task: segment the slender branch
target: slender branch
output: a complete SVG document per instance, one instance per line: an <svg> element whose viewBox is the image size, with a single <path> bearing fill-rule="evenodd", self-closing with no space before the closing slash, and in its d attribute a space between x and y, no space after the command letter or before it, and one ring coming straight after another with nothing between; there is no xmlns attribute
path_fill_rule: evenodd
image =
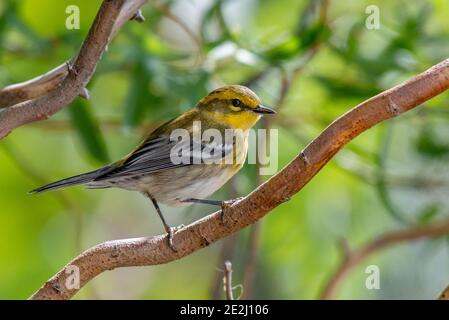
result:
<svg viewBox="0 0 449 320"><path fill-rule="evenodd" d="M221 270L223 263L227 260L233 260L235 252L237 245L240 240L240 235L237 233L231 235L224 240L221 245L220 252L217 261L217 266L215 269L216 271ZM215 272L212 281L210 296L211 300L217 300L221 298L223 290L222 289L222 278L221 273ZM228 183L226 187L227 199L233 199L237 198L239 194L241 194L238 190L237 179L233 177Z"/></svg>
<svg viewBox="0 0 449 320"><path fill-rule="evenodd" d="M183 20L176 15L170 11L169 7L165 4L161 4L157 2L152 2L151 5L159 11L168 19L169 19L178 25L190 38L195 44L197 48L199 55L202 55L203 39L202 41L201 35L197 35Z"/></svg>
<svg viewBox="0 0 449 320"><path fill-rule="evenodd" d="M345 241L341 243L343 251L343 258L341 264L330 278L322 292L321 299L333 299L338 288L349 273L349 271L368 257L377 252L397 244L427 238L433 238L448 234L449 232L449 220L445 220L440 222L424 226L414 226L403 230L399 230L388 232L376 238L369 242L364 246L356 250L352 251Z"/></svg>
<svg viewBox="0 0 449 320"><path fill-rule="evenodd" d="M253 287L255 276L256 276L260 234L261 222L256 222L251 226L248 244L247 260L246 260L243 278L243 284L245 291L243 295L243 300L251 299L253 291ZM275 105L278 112L282 108L291 83L288 79L283 69L281 69L282 74L281 81L281 86L279 90L279 94ZM255 169L256 169L256 186L263 183L263 178L260 174L261 165L259 161L257 161ZM262 119L263 125L268 135L272 126L272 122L271 117L265 117ZM263 144L261 152L262 154L266 154L266 144ZM268 137L267 141L269 141Z"/></svg>
<svg viewBox="0 0 449 320"><path fill-rule="evenodd" d="M9 86L0 91L0 108L4 108L0 112L0 138L4 137L14 129L27 123L45 119L52 115L73 101L78 95L86 96L87 92L85 88L95 70L96 65L109 42L125 22L131 19L145 2L145 0L104 0L84 42L77 56L61 66L55 68L44 75L25 82Z"/></svg>
<svg viewBox="0 0 449 320"><path fill-rule="evenodd" d="M252 297L253 285L257 269L257 262L261 222L252 225L251 228L249 243L248 257L244 274L243 286L245 290L243 294L243 299L249 299ZM298 77L308 64L314 57L322 46L322 43L318 43L310 49L304 56L304 61L291 72L289 77L284 70L280 69L282 74L281 83L277 100L275 104L278 113L283 107L292 84ZM266 129L269 135L275 117L266 117L262 119L264 128ZM256 165L257 175L257 183L258 185L262 183L262 176L259 174L260 164L258 161ZM324 1L324 5L327 11L328 1ZM266 153L266 150L261 152Z"/></svg>
<svg viewBox="0 0 449 320"><path fill-rule="evenodd" d="M377 124L412 109L449 88L449 58L408 81L381 93L357 106L340 117L331 124L284 168L248 195L228 208L226 214L226 225L221 224L220 210L181 229L174 234L173 242L178 251L173 251L167 244L166 235L110 241L94 246L75 258L65 267L43 285L31 298L36 299L68 299L80 290L64 286L70 273L66 273L67 267L76 266L80 269L80 288L104 271L122 267L152 265L167 263L184 257L258 221L268 213L300 191L327 163L343 146L363 132Z"/></svg>
<svg viewBox="0 0 449 320"><path fill-rule="evenodd" d="M73 130L73 125L70 120L62 119L50 119L44 122L34 122L29 124L30 127L36 128L42 130L57 132L63 132ZM99 125L102 130L107 130L116 132L123 129L123 123L119 119L111 118L109 119L102 119ZM136 132L141 135L145 135L146 133L151 132L159 126L161 125L161 121L143 121L143 123L136 128Z"/></svg>
<svg viewBox="0 0 449 320"><path fill-rule="evenodd" d="M338 156L333 159L333 163L341 170L346 173L350 174L368 184L375 185L378 183L378 179L373 170L369 165L360 160L354 162L353 158L357 158L371 156L367 154L360 156L359 152L365 153L365 151L358 148L356 149L352 146L347 148ZM423 174L416 174L415 176L399 175L393 173L389 173L384 177L385 183L389 186L408 188L413 188L417 190L424 190L442 188L447 187L449 184L448 180L441 177L430 177ZM275 122L285 129L294 138L301 142L306 143L306 138L303 136L295 132L294 124L285 120L288 120L284 118ZM350 155L349 160L344 156Z"/></svg>
<svg viewBox="0 0 449 320"><path fill-rule="evenodd" d="M238 234L232 234L224 240L220 252L217 262L221 267L223 265L223 261L226 261L233 258L234 249L238 240ZM210 294L210 299L217 300L221 299L223 292L223 283L221 271L221 268L216 268L213 276Z"/></svg>
<svg viewBox="0 0 449 320"><path fill-rule="evenodd" d="M232 264L228 259L224 264L224 275L223 279L224 289L226 296L227 300L234 300L233 294L232 279Z"/></svg>
<svg viewBox="0 0 449 320"><path fill-rule="evenodd" d="M24 82L8 86L0 90L0 108L5 108L21 102L33 99L46 94L52 90L60 84L66 76L68 72L67 64L63 64L51 70L45 74Z"/></svg>
<svg viewBox="0 0 449 320"><path fill-rule="evenodd" d="M245 289L242 298L245 300L252 299L253 297L254 281L256 277L257 267L258 261L260 240L261 228L261 221L257 222L251 226L248 248L247 259L244 272L243 279L243 286Z"/></svg>

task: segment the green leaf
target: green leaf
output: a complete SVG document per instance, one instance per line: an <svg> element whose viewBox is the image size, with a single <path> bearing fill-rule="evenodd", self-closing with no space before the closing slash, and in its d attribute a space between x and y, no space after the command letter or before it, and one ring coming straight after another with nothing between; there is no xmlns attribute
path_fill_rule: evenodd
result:
<svg viewBox="0 0 449 320"><path fill-rule="evenodd" d="M417 152L426 157L435 158L440 158L449 156L449 145L446 143L438 141L438 138L434 132L429 128L424 128L420 133L418 138L416 142L416 148Z"/></svg>
<svg viewBox="0 0 449 320"><path fill-rule="evenodd" d="M212 4L209 9L205 13L201 22L200 29L201 35L205 46L207 50L210 50L216 46L224 41L229 40L236 42L235 38L229 29L227 25L223 14L222 5L223 1L219 0L214 0ZM211 35L209 34L208 30L213 28L216 27L217 34Z"/></svg>
<svg viewBox="0 0 449 320"><path fill-rule="evenodd" d="M262 53L265 58L272 63L276 63L291 59L313 47L315 45L320 42L326 42L330 36L331 32L323 20L321 15L322 5L324 5L320 0L312 0L305 9L300 17L298 25L290 37L284 40Z"/></svg>
<svg viewBox="0 0 449 320"><path fill-rule="evenodd" d="M273 63L283 60L289 59L295 56L301 52L302 47L301 42L298 37L293 36L262 53L265 58Z"/></svg>
<svg viewBox="0 0 449 320"><path fill-rule="evenodd" d="M439 212L439 209L437 205L435 204L431 204L422 210L419 215L419 221L424 224L431 222L434 217L436 217Z"/></svg>
<svg viewBox="0 0 449 320"><path fill-rule="evenodd" d="M151 76L149 72L147 72L145 65L143 61L139 61L135 66L133 73L131 75L131 82L126 101L126 105L124 118L124 122L125 126L133 128L140 124L146 115L146 111L147 105L150 99L150 94L149 89Z"/></svg>
<svg viewBox="0 0 449 320"><path fill-rule="evenodd" d="M357 82L357 80L348 79L348 75L345 79L332 76L316 75L313 79L317 80L323 88L325 88L334 98L338 98L349 99L347 98L365 99L377 94L379 92L379 88L372 86L368 83L363 82L360 78Z"/></svg>
<svg viewBox="0 0 449 320"><path fill-rule="evenodd" d="M91 107L87 101L78 98L68 109L70 116L71 122L76 131L83 146L92 158L102 163L110 162L106 146L98 124L91 110Z"/></svg>
<svg viewBox="0 0 449 320"><path fill-rule="evenodd" d="M320 24L315 24L317 25L312 26L308 29L307 29L299 35L298 36L301 40L301 47L302 49L306 49L311 47L317 43L320 42L325 42L330 37L331 33L328 27L324 25Z"/></svg>

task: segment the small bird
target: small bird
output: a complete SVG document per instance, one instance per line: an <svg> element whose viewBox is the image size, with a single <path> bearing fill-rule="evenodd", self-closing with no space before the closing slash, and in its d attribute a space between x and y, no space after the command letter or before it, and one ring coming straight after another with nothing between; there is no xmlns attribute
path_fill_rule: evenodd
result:
<svg viewBox="0 0 449 320"><path fill-rule="evenodd" d="M223 224L225 209L231 202L205 199L222 186L241 169L247 155L249 129L254 126L263 114L273 114L275 111L262 105L257 95L247 87L236 85L230 85L216 89L200 100L196 107L163 124L148 135L146 139L135 149L122 159L99 169L57 181L31 191L30 194L82 184L90 188L104 188L115 187L140 192L151 200L161 220L168 235L168 244L175 251L172 241L173 234L179 227L173 228L168 225L157 203L175 206L197 203L201 203L221 206ZM180 142L178 137L173 140L173 133L180 130L188 137L188 141ZM224 138L213 141L209 132L220 134ZM233 139L226 139L225 134L234 133ZM179 161L179 154L185 155L187 150L187 157L182 157L183 161Z"/></svg>

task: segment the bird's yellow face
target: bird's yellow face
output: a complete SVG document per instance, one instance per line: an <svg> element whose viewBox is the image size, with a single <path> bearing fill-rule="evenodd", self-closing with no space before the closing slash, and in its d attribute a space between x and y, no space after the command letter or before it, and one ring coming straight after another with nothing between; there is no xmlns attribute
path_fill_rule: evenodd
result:
<svg viewBox="0 0 449 320"><path fill-rule="evenodd" d="M200 114L209 120L230 128L246 130L252 127L259 119L262 114L273 114L275 111L261 105L261 101L256 94L246 87L238 85L231 85L219 88L213 91L199 102L197 106L200 111Z"/></svg>

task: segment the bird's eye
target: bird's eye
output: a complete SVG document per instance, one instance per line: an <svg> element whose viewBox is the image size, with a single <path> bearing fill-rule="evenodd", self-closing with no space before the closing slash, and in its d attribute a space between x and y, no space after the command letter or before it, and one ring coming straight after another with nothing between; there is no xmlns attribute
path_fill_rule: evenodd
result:
<svg viewBox="0 0 449 320"><path fill-rule="evenodd" d="M238 99L232 99L232 105L235 107L239 107L241 105L241 101Z"/></svg>

